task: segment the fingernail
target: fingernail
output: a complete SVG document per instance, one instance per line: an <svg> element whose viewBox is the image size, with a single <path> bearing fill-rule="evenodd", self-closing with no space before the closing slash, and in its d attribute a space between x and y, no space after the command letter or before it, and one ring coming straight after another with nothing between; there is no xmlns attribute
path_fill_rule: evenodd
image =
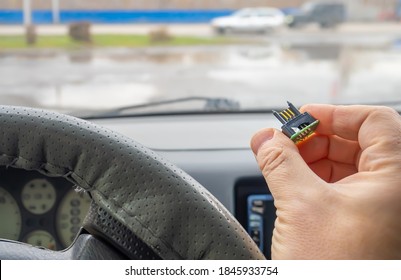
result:
<svg viewBox="0 0 401 280"><path fill-rule="evenodd" d="M252 150L255 155L257 154L260 147L266 142L272 139L274 135L274 129L266 129L262 131L257 133L252 139L251 144L251 148Z"/></svg>

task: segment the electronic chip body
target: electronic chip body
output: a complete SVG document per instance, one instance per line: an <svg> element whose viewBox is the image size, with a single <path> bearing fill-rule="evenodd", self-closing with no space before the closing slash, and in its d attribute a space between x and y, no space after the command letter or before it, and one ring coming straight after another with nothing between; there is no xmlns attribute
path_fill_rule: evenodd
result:
<svg viewBox="0 0 401 280"><path fill-rule="evenodd" d="M286 109L280 112L273 111L274 116L284 125L281 128L283 133L288 136L291 140L297 144L305 140L311 136L314 132L319 123L319 120L317 120L307 112L302 113L291 103L287 101L289 108Z"/></svg>

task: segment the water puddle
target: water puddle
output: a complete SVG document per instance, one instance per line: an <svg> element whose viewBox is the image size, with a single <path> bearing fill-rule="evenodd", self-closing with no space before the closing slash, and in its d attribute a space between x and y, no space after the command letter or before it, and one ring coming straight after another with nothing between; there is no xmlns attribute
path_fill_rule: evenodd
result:
<svg viewBox="0 0 401 280"><path fill-rule="evenodd" d="M330 43L310 44L268 44L231 46L158 48L140 49L102 49L66 52L54 51L4 53L0 54L0 103L7 104L42 107L66 111L111 109L116 107L139 104L156 100L177 98L191 96L225 97L238 99L244 109L281 106L286 99L299 104L311 102L348 103L367 103L398 99L401 86L401 50L399 40L395 40L393 44L382 46L357 46Z"/></svg>

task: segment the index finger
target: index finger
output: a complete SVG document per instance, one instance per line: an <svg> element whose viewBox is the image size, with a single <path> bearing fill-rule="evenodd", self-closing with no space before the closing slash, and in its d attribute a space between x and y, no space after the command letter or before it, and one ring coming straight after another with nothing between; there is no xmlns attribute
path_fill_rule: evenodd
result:
<svg viewBox="0 0 401 280"><path fill-rule="evenodd" d="M336 135L346 139L356 141L361 140L360 135L364 136L362 140L369 140L370 144L376 137L397 133L399 136L399 130L394 128L400 127L400 120L398 113L394 110L387 107L356 105L347 106L325 105L314 105L306 105L301 108L301 111L306 111L320 121L319 125L316 130L316 132L324 135Z"/></svg>

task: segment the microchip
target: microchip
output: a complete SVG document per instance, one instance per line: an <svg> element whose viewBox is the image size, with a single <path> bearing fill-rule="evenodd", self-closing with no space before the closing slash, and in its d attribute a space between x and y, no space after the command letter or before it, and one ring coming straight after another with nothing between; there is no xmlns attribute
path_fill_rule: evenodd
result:
<svg viewBox="0 0 401 280"><path fill-rule="evenodd" d="M291 103L287 101L289 108L286 109L280 112L273 111L274 116L284 125L281 128L283 133L286 135L296 144L303 141L311 136L314 132L319 123L319 120L317 120L308 113L306 112L301 114L301 112Z"/></svg>

